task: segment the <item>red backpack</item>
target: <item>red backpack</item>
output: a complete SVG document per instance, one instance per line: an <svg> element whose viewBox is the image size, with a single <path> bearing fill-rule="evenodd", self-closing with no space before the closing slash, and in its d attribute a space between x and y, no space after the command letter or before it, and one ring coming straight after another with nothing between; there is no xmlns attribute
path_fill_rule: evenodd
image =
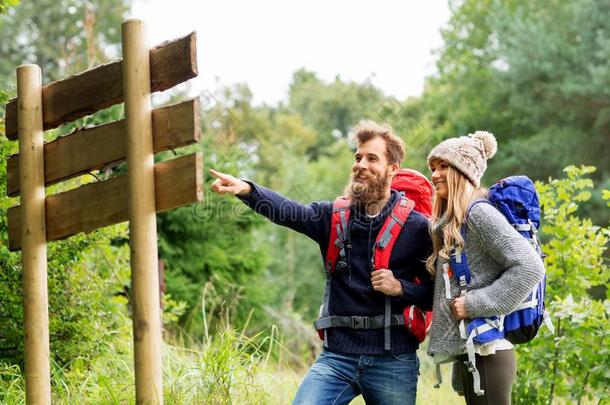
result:
<svg viewBox="0 0 610 405"><path fill-rule="evenodd" d="M342 270L347 266L345 248L346 235L350 212L349 201L344 197L338 197L333 204L330 235L326 258L324 263L327 276L326 290L324 296L324 304L321 309L320 318L314 323L321 339L326 343L326 329L332 327L348 327L356 329L364 329L385 328L385 349L390 351L390 327L396 325L402 325L421 342L424 340L432 319L430 311L426 314L414 305L410 305L405 308L402 316L391 314L391 306L390 297L386 296L385 314L374 317L342 316L330 316L328 312L328 303L330 291L330 277L333 272ZM392 215L388 216L379 233L376 241L374 255L375 269L388 269L393 246L410 213L414 209L429 218L432 212L432 186L425 176L417 171L410 169L399 169L392 181L391 188L400 192L402 196L401 201L393 207ZM415 282L421 283L416 277Z"/></svg>

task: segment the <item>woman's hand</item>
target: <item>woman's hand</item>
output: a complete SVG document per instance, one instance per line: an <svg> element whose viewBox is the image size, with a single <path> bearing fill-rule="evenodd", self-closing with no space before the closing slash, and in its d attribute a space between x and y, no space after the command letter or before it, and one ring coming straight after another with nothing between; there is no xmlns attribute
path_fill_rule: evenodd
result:
<svg viewBox="0 0 610 405"><path fill-rule="evenodd" d="M451 301L450 305L454 318L459 321L468 318L468 316L465 305L465 296L461 296L456 298Z"/></svg>

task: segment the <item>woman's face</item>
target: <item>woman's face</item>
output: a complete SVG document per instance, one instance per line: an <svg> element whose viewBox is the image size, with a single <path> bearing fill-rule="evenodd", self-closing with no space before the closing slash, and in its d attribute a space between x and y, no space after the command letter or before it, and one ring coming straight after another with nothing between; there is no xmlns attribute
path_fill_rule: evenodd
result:
<svg viewBox="0 0 610 405"><path fill-rule="evenodd" d="M435 159L431 161L430 166L432 173L431 179L434 186L436 190L436 197L443 199L447 199L448 195L447 174L449 165L446 162L439 159Z"/></svg>

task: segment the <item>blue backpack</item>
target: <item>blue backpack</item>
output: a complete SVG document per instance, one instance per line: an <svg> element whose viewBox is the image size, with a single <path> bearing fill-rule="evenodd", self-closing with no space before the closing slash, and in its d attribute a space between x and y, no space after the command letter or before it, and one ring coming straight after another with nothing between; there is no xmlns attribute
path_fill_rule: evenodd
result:
<svg viewBox="0 0 610 405"><path fill-rule="evenodd" d="M499 339L504 338L514 344L519 344L528 342L534 338L543 322L553 331L553 327L544 305L546 275L536 286L520 306L512 313L505 315L473 319L465 329L463 320L460 324L460 330L462 338L466 339L466 346L469 360L466 364L474 379L474 391L479 395L485 393L480 388L480 383L475 364L475 354L474 343L483 344ZM540 209L538 197L533 183L527 176L512 176L499 181L489 189L488 199L479 199L472 203L468 210L468 215L473 207L480 203L490 203L500 211L514 228L523 236L528 239L543 259L546 255L541 250L537 232L540 225ZM462 292L466 291L471 277L464 248L460 254L452 253L450 266L454 276L459 281ZM466 239L466 225L462 225L462 238Z"/></svg>

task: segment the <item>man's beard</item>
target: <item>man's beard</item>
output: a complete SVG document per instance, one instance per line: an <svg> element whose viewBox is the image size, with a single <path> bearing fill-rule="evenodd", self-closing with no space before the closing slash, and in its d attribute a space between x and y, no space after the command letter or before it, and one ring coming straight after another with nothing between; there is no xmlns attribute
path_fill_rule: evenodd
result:
<svg viewBox="0 0 610 405"><path fill-rule="evenodd" d="M344 195L350 200L352 204L358 205L366 208L383 200L387 196L389 181L389 172L387 169L384 174L378 175L374 174L369 171L355 171L351 174L347 185L344 190ZM369 183L359 183L356 179L364 174Z"/></svg>

